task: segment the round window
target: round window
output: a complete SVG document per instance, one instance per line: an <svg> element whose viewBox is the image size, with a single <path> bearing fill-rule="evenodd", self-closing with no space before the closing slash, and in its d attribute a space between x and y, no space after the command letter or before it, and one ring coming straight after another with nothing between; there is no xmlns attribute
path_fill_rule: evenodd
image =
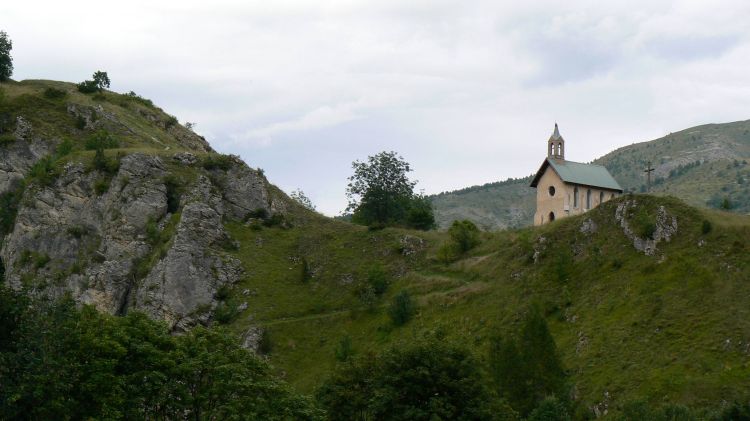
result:
<svg viewBox="0 0 750 421"><path fill-rule="evenodd" d="M554 196L555 194L555 188L554 186L550 186L548 190L550 196Z"/></svg>

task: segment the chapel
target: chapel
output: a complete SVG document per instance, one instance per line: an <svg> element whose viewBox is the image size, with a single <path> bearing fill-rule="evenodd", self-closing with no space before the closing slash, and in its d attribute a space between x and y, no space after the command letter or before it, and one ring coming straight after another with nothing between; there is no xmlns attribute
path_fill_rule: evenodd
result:
<svg viewBox="0 0 750 421"><path fill-rule="evenodd" d="M565 142L559 131L557 123L555 123L554 130L548 141L547 148L547 156L534 177L531 186L537 189L536 211L534 218L534 225L540 225L551 222L560 218L583 213L619 195L624 191L604 166L574 162L565 160Z"/></svg>

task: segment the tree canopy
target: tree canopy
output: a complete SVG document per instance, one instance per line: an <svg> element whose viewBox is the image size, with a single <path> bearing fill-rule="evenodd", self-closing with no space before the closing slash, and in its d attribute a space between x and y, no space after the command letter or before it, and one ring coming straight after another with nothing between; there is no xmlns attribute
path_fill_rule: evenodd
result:
<svg viewBox="0 0 750 421"><path fill-rule="evenodd" d="M487 388L478 362L465 348L440 340L429 338L410 343L398 345L380 354L368 354L340 366L318 391L318 400L328 412L330 420L375 419L402 420L501 420L514 418L514 413Z"/></svg>
<svg viewBox="0 0 750 421"><path fill-rule="evenodd" d="M313 420L322 419L322 414L309 399L292 392L290 388L272 375L270 368L264 361L239 346L237 337L222 329L196 328L182 336L172 336L164 324L152 320L140 313L131 313L122 318L103 314L90 307L76 308L71 299L58 302L35 301L0 286L0 419L216 419Z"/></svg>
<svg viewBox="0 0 750 421"><path fill-rule="evenodd" d="M3 82L9 80L13 73L13 65L12 58L10 53L12 49L12 42L5 31L0 31L0 82Z"/></svg>
<svg viewBox="0 0 750 421"><path fill-rule="evenodd" d="M435 223L432 207L428 200L422 196L413 192L416 182L409 179L408 174L411 170L411 165L395 152L388 152L384 151L373 156L369 156L367 162L356 161L352 163L354 174L350 177L346 193L349 200L347 211L352 213L353 222L371 226L401 225L426 230L434 227Z"/></svg>

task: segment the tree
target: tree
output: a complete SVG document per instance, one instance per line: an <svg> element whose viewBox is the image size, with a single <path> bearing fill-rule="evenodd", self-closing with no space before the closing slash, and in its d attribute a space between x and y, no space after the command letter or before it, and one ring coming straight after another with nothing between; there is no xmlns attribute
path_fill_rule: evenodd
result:
<svg viewBox="0 0 750 421"><path fill-rule="evenodd" d="M446 341L429 338L398 345L380 354L367 354L339 366L319 390L317 395L320 403L326 409L331 420L375 419L392 420L499 420L512 419L514 413L498 399L487 387L478 361L464 348Z"/></svg>
<svg viewBox="0 0 750 421"><path fill-rule="evenodd" d="M313 211L316 209L312 202L305 194L301 189L297 189L291 193L290 197L298 203L307 209Z"/></svg>
<svg viewBox="0 0 750 421"><path fill-rule="evenodd" d="M106 72L98 71L93 74L93 80L96 85L100 91L110 87L110 80Z"/></svg>
<svg viewBox="0 0 750 421"><path fill-rule="evenodd" d="M550 396L556 396L561 399L566 398L566 374L554 341L543 316L537 306L532 306L526 314L520 332L516 335L497 336L491 341L490 354L490 365L501 395L506 398L512 407L523 415L528 415L543 398Z"/></svg>
<svg viewBox="0 0 750 421"><path fill-rule="evenodd" d="M448 231L452 241L460 253L464 253L478 245L480 240L479 236L480 232L476 225L472 222L468 220L463 220L461 221L454 221Z"/></svg>
<svg viewBox="0 0 750 421"><path fill-rule="evenodd" d="M78 90L83 93L87 93L102 92L106 88L110 88L110 80L106 72L100 71L96 71L91 78L94 80L86 80L82 82L77 85Z"/></svg>
<svg viewBox="0 0 750 421"><path fill-rule="evenodd" d="M349 202L347 211L352 213L352 222L374 227L382 227L390 225L404 225L421 229L431 229L434 225L434 218L431 203L421 195L415 195L414 188L416 182L409 179L408 174L411 170L410 164L394 152L384 152L369 157L367 162L353 161L354 174L350 177L346 192Z"/></svg>
<svg viewBox="0 0 750 421"><path fill-rule="evenodd" d="M12 58L10 53L12 49L12 42L5 31L0 31L0 82L7 81L12 75L13 71L13 67Z"/></svg>
<svg viewBox="0 0 750 421"><path fill-rule="evenodd" d="M533 410L527 419L527 421L570 421L571 418L565 405L553 396L543 399L538 406Z"/></svg>
<svg viewBox="0 0 750 421"><path fill-rule="evenodd" d="M401 326L405 324L413 317L416 312L416 305L408 292L409 291L402 291L395 296L388 310L389 315L395 326Z"/></svg>

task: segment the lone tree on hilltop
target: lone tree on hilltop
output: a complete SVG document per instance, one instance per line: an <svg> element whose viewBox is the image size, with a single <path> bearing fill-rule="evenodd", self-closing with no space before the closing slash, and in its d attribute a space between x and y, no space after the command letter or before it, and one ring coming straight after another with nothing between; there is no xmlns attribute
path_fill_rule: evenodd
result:
<svg viewBox="0 0 750 421"><path fill-rule="evenodd" d="M108 76L107 72L100 71L96 71L91 78L94 80L86 80L82 82L77 85L78 90L83 93L87 93L102 92L106 88L110 88L110 80Z"/></svg>
<svg viewBox="0 0 750 421"><path fill-rule="evenodd" d="M93 75L93 80L100 91L106 88L110 88L110 80L106 72L96 71Z"/></svg>
<svg viewBox="0 0 750 421"><path fill-rule="evenodd" d="M10 54L12 47L12 42L5 31L0 31L0 82L8 81L13 72L13 67L12 58Z"/></svg>
<svg viewBox="0 0 750 421"><path fill-rule="evenodd" d="M346 192L349 202L347 211L352 213L353 222L373 227L382 227L390 225L403 225L421 229L431 229L434 225L434 217L431 205L423 196L413 193L416 182L409 179L408 174L411 170L410 164L394 152L383 152L369 156L367 162L356 161L351 164L355 174L350 177Z"/></svg>

